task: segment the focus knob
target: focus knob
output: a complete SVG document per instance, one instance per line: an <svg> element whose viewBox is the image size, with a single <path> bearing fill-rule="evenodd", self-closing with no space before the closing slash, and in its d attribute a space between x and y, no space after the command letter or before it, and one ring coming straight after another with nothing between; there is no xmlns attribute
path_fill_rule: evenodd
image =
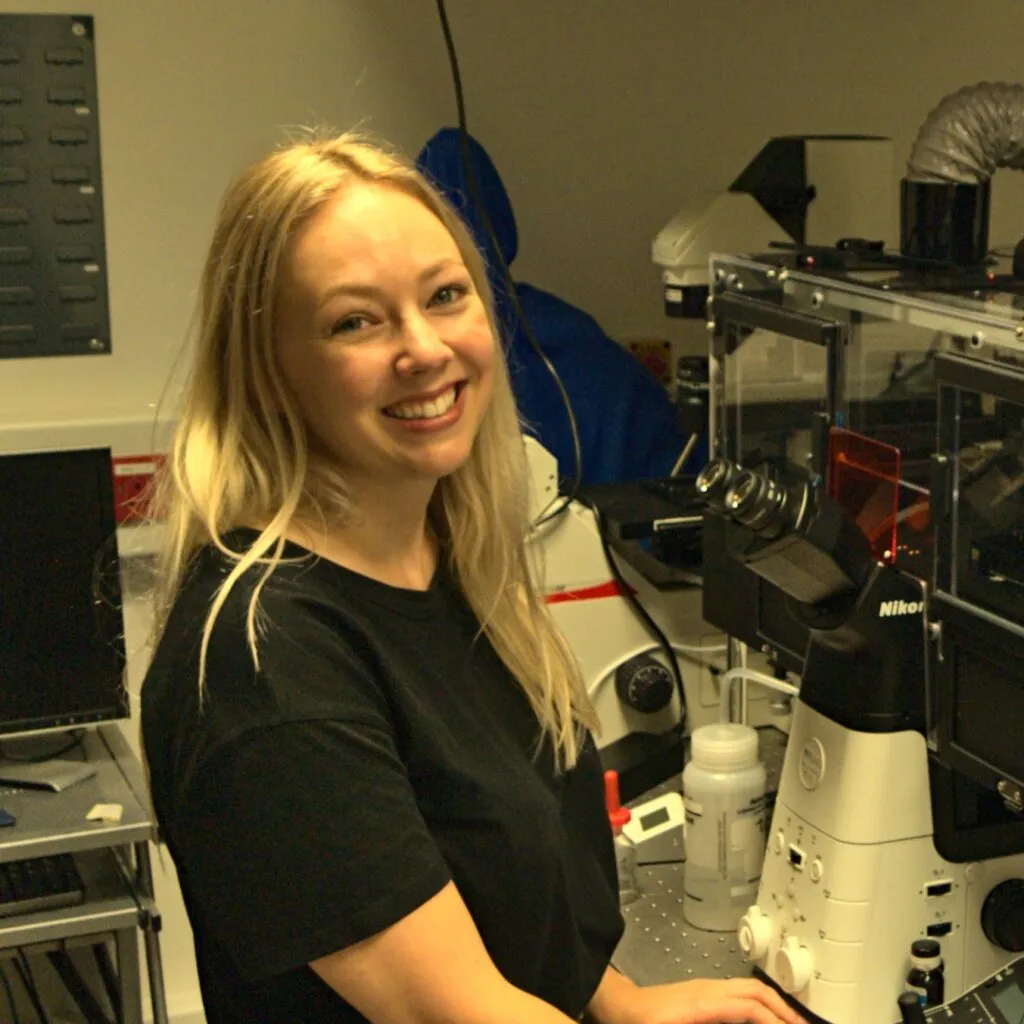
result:
<svg viewBox="0 0 1024 1024"><path fill-rule="evenodd" d="M776 965L779 984L786 993L795 994L806 988L811 979L813 968L813 959L810 950L795 937L791 936L785 939L777 956Z"/></svg>
<svg viewBox="0 0 1024 1024"><path fill-rule="evenodd" d="M617 696L629 707L644 713L653 713L661 710L668 706L671 700L673 691L673 678L669 670L660 662L648 655L639 655L626 661L617 668L615 681Z"/></svg>
<svg viewBox="0 0 1024 1024"><path fill-rule="evenodd" d="M1024 951L1024 879L1014 878L1005 881L993 888L986 898L982 908L981 921L984 933L991 942L1004 950L1017 953Z"/></svg>
<svg viewBox="0 0 1024 1024"><path fill-rule="evenodd" d="M760 908L753 905L741 919L738 928L738 940L742 950L749 958L760 959L767 954L774 936L774 926L771 918L763 914Z"/></svg>

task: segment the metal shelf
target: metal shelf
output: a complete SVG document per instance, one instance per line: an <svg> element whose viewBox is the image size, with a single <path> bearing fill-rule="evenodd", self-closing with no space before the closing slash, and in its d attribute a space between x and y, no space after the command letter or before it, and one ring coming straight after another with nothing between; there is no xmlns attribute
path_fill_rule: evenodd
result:
<svg viewBox="0 0 1024 1024"><path fill-rule="evenodd" d="M85 884L86 898L82 904L8 917L0 917L0 949L22 946L137 927L139 923L139 906L119 867L113 850L103 849L76 855L76 863Z"/></svg>

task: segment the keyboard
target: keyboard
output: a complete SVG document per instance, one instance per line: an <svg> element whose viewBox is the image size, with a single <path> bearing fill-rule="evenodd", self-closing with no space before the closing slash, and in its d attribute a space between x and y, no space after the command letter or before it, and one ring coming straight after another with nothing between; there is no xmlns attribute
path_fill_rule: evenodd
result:
<svg viewBox="0 0 1024 1024"><path fill-rule="evenodd" d="M5 917L76 905L83 902L85 897L84 885L72 854L57 854L44 857L8 862L0 862L0 917Z"/></svg>

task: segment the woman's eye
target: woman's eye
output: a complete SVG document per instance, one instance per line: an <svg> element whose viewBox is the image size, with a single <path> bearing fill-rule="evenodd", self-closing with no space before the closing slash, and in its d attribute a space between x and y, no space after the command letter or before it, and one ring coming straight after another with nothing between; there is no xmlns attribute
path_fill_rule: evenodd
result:
<svg viewBox="0 0 1024 1024"><path fill-rule="evenodd" d="M335 322L331 327L330 331L331 335L352 333L362 328L369 322L366 317L359 315L351 315L342 318Z"/></svg>
<svg viewBox="0 0 1024 1024"><path fill-rule="evenodd" d="M431 305L449 305L456 302L468 293L468 287L458 284L451 284L439 288L434 294L431 300Z"/></svg>

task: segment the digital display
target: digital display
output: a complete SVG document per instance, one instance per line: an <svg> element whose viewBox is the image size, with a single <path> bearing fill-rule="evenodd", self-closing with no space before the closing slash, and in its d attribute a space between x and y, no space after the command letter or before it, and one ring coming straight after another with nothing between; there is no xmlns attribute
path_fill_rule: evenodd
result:
<svg viewBox="0 0 1024 1024"><path fill-rule="evenodd" d="M643 829L646 830L654 828L669 821L670 819L670 813L666 808L662 807L645 815L640 818L640 823Z"/></svg>
<svg viewBox="0 0 1024 1024"><path fill-rule="evenodd" d="M1000 990L991 992L991 998L1003 1017L1011 1024L1019 1024L1024 1018L1024 993L1016 983L1011 983Z"/></svg>

